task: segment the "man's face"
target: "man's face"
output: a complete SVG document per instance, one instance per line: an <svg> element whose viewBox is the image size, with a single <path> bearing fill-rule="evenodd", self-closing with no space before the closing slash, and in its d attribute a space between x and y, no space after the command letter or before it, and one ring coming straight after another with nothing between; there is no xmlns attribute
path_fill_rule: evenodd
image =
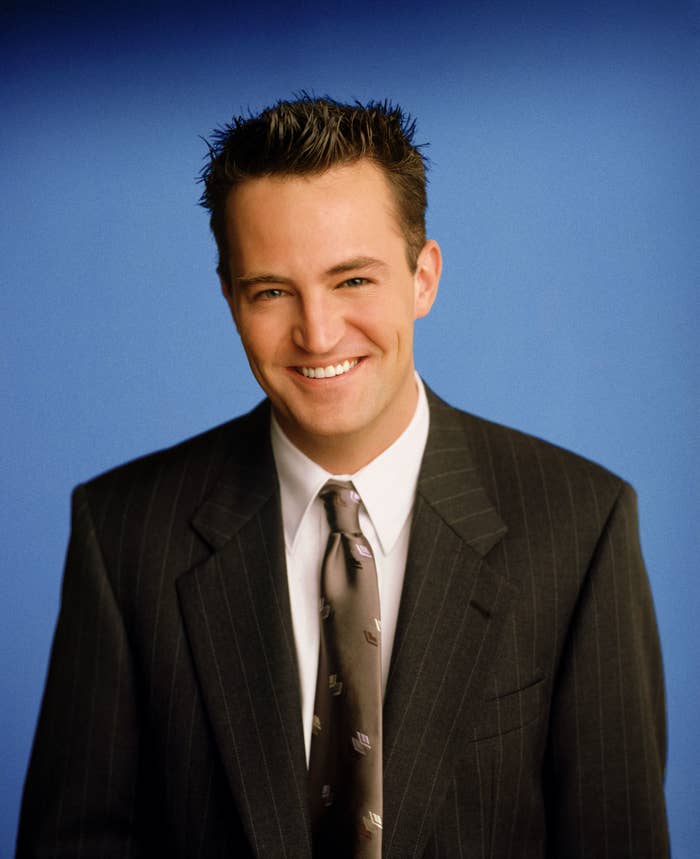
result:
<svg viewBox="0 0 700 859"><path fill-rule="evenodd" d="M392 443L409 423L417 401L413 359L413 320L428 313L435 295L440 271L440 251L435 242L427 242L420 254L415 274L410 271L391 192L382 171L366 159L307 177L265 177L248 181L232 191L227 206L231 282L223 287L254 375L269 398L282 429L300 449L329 470L351 472L364 465Z"/></svg>

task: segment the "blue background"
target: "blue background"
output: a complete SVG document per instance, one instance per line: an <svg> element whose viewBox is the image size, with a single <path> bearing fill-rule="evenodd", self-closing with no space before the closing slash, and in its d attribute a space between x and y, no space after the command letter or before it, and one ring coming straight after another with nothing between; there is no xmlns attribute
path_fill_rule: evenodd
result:
<svg viewBox="0 0 700 859"><path fill-rule="evenodd" d="M303 88L345 99L394 98L418 117L418 141L431 143L429 233L442 243L446 264L438 304L418 327L417 364L429 384L454 404L550 439L601 462L630 480L639 492L642 540L655 597L666 665L670 735L667 793L675 857L692 857L700 842L697 720L699 716L697 526L700 517L697 366L700 206L698 189L700 12L696 3L400 3L288 4L204 4L199 11L172 3L3 4L0 50L2 401L3 558L0 596L0 857L11 854L22 785L47 665L69 523L69 492L76 483L123 460L181 439L243 411L259 398L217 287L214 247L194 181L206 149L199 138L237 111L256 109Z"/></svg>

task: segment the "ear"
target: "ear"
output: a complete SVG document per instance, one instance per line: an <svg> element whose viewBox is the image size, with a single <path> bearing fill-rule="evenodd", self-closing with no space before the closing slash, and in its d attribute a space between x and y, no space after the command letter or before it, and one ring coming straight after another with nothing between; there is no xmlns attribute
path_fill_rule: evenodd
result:
<svg viewBox="0 0 700 859"><path fill-rule="evenodd" d="M436 297L442 268L442 258L440 248L437 242L433 240L428 240L419 253L414 278L414 319L422 318L428 314Z"/></svg>

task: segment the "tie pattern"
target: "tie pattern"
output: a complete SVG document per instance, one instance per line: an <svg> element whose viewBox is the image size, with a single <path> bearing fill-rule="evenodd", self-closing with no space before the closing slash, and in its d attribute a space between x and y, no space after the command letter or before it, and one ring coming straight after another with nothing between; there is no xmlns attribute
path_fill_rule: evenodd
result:
<svg viewBox="0 0 700 859"><path fill-rule="evenodd" d="M381 621L376 569L371 549L359 526L360 498L352 483L330 480L321 491L331 531L322 567L319 609L321 622L319 665L314 710L309 770L311 816L314 835L314 856L380 859L382 826L382 701L381 678Z"/></svg>

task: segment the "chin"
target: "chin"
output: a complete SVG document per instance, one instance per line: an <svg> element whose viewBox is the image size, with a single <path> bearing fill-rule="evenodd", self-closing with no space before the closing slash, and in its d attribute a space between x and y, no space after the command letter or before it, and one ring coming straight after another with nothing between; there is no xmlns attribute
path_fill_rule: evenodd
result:
<svg viewBox="0 0 700 859"><path fill-rule="evenodd" d="M350 422L339 422L336 417L336 420L322 421L316 421L308 424L296 425L299 431L303 436L321 441L327 441L337 438L339 440L353 434L358 431L359 427L351 425Z"/></svg>
<svg viewBox="0 0 700 859"><path fill-rule="evenodd" d="M312 443L317 442L326 443L335 439L339 441L354 435L362 430L362 425L357 423L356 419L340 420L337 411L333 414L329 414L325 419L320 417L298 420L293 417L280 424L291 440L296 439Z"/></svg>

